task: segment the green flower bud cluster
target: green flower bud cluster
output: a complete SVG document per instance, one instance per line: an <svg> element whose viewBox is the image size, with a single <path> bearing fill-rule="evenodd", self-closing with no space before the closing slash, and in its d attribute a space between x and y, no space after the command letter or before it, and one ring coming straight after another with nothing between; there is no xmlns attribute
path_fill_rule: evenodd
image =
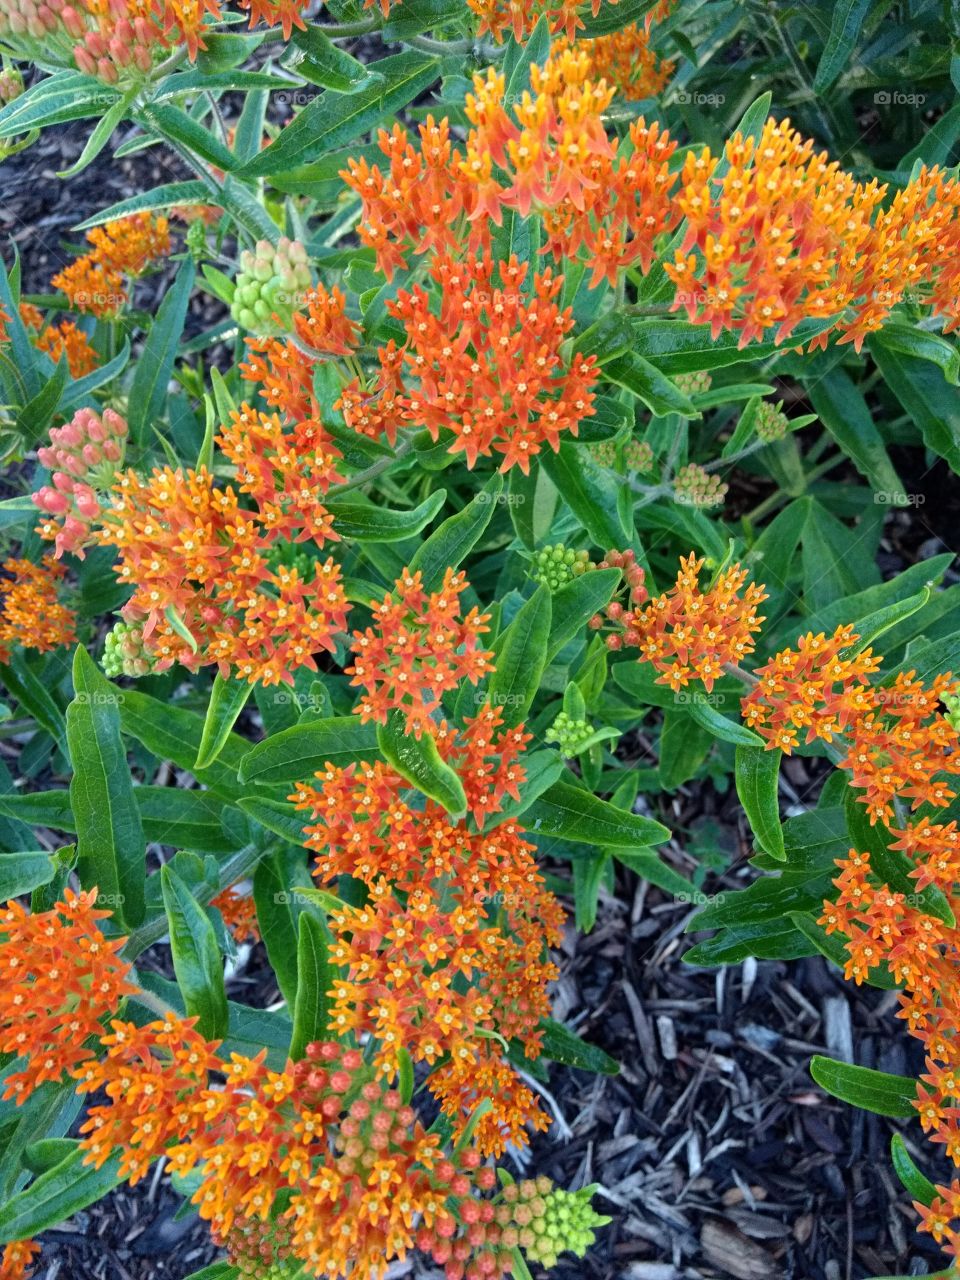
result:
<svg viewBox="0 0 960 1280"><path fill-rule="evenodd" d="M712 385L712 375L706 371L695 372L678 374L674 379L675 384L683 393L689 397L699 394L703 394L710 390Z"/></svg>
<svg viewBox="0 0 960 1280"><path fill-rule="evenodd" d="M503 1197L511 1205L514 1222L519 1229L519 1243L529 1260L537 1262L546 1268L553 1268L561 1254L568 1251L582 1258L594 1242L595 1229L610 1222L611 1218L595 1213L591 1203L594 1187L588 1187L576 1192L570 1192L556 1187L549 1178L541 1176L534 1181L527 1181L504 1188Z"/></svg>
<svg viewBox="0 0 960 1280"><path fill-rule="evenodd" d="M229 1261L244 1280L290 1280L303 1274L301 1267L292 1257L290 1245L290 1225L285 1221L258 1220L244 1217L233 1226L223 1242Z"/></svg>
<svg viewBox="0 0 960 1280"><path fill-rule="evenodd" d="M947 709L945 717L951 727L960 732L960 694L944 694L942 699Z"/></svg>
<svg viewBox="0 0 960 1280"><path fill-rule="evenodd" d="M617 447L615 441L611 439L592 443L587 447L592 458L601 466L613 468L616 464L617 458Z"/></svg>
<svg viewBox="0 0 960 1280"><path fill-rule="evenodd" d="M577 755L594 731L591 725L584 719L575 719L566 712L561 711L543 737L547 743L556 743L564 757L572 757Z"/></svg>
<svg viewBox="0 0 960 1280"><path fill-rule="evenodd" d="M624 449L624 460L629 471L634 471L645 475L652 470L654 459L653 447L647 442L630 439Z"/></svg>
<svg viewBox="0 0 960 1280"><path fill-rule="evenodd" d="M292 318L312 284L306 248L302 243L282 237L275 248L267 239L259 241L254 252L242 251L240 258L240 268L235 284L235 291L231 309L232 316L243 329L260 336L289 331L292 326Z"/></svg>
<svg viewBox="0 0 960 1280"><path fill-rule="evenodd" d="M24 81L18 69L11 67L3 67L0 71L0 104L7 104L21 95L24 91Z"/></svg>
<svg viewBox="0 0 960 1280"><path fill-rule="evenodd" d="M544 584L552 591L558 590L576 577L580 576L591 567L589 554L586 550L576 551L559 544L544 547L534 554L530 575L534 580Z"/></svg>
<svg viewBox="0 0 960 1280"><path fill-rule="evenodd" d="M674 499L680 504L706 508L722 505L729 487L721 481L719 476L709 473L700 465L691 463L679 470L674 479Z"/></svg>
<svg viewBox="0 0 960 1280"><path fill-rule="evenodd" d="M144 644L142 625L118 622L106 636L104 653L101 661L101 665L106 675L112 677L123 675L132 678L138 678L148 675L154 670L156 659L146 648Z"/></svg>
<svg viewBox="0 0 960 1280"><path fill-rule="evenodd" d="M766 443L770 443L783 438L789 429L789 420L782 411L782 402L776 406L767 401L762 401L758 409L755 424L756 433L759 439Z"/></svg>
<svg viewBox="0 0 960 1280"><path fill-rule="evenodd" d="M301 547L289 542L276 542L266 553L264 558L270 570L275 573L282 567L296 570L301 580L308 581L313 579L315 564L315 558Z"/></svg>

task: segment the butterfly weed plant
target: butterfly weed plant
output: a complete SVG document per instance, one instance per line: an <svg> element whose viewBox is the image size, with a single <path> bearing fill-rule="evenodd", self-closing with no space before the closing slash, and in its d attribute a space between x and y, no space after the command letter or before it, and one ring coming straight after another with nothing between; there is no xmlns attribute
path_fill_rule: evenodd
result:
<svg viewBox="0 0 960 1280"><path fill-rule="evenodd" d="M0 1278L41 1274L44 1233L125 1183L160 1174L207 1225L222 1258L192 1280L378 1277L413 1251L452 1280L529 1276L616 1238L602 1189L510 1175L517 1154L550 1125L549 1063L614 1074L617 1062L550 1016L557 948L569 923L590 930L618 863L672 895L693 891L670 857L690 834L664 825L671 793L731 778L755 845L749 887L702 905L687 963L705 966L822 955L851 981L896 989L903 1034L921 1041L926 1065L918 1080L815 1057L814 1080L839 1099L914 1122L960 1167L960 849L954 769L960 742L960 603L952 549L881 574L876 554L890 524L925 521L916 473L960 473L960 190L952 6L843 0L790 11L731 0L201 0L0 0L0 145L8 166L45 131L83 130L82 154L59 178L149 151L164 178L74 226L57 269L31 294L35 270L8 246L0 278L0 450L8 468L0 511L0 901ZM893 1164L948 1264L960 1251L960 1181L933 1183L899 1144ZM267 1011L228 998L224 969L240 942L263 945L281 1000ZM783 756L804 755L816 784L788 818L778 792ZM640 729L655 751L652 769L628 748Z"/></svg>

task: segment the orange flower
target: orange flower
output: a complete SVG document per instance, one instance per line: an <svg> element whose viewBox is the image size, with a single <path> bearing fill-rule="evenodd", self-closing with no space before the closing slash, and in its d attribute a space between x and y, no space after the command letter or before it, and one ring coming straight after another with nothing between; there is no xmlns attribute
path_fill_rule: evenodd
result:
<svg viewBox="0 0 960 1280"><path fill-rule="evenodd" d="M121 1152L120 1175L134 1183L145 1176L153 1160L164 1154L169 1145L191 1131L198 1091L206 1086L209 1072L222 1066L214 1053L217 1044L207 1042L194 1028L195 1019L184 1020L172 1015L141 1027L129 1022L111 1021L111 1032L101 1037L107 1056L87 1062L73 1071L79 1094L103 1090L110 1102L90 1108L81 1130L86 1163L100 1167L116 1152Z"/></svg>
<svg viewBox="0 0 960 1280"><path fill-rule="evenodd" d="M12 648L16 646L47 652L76 642L76 614L57 600L58 583L65 577L65 569L51 556L44 556L39 566L25 559L7 559L0 568L9 578L0 579L0 662L9 663Z"/></svg>
<svg viewBox="0 0 960 1280"><path fill-rule="evenodd" d="M601 8L615 5L619 0L580 0L467 0L468 6L480 19L478 34L490 33L499 44L510 33L516 42L523 42L542 17L546 15L552 32L564 31L568 40L573 40L584 25L583 14L589 11L596 17Z"/></svg>
<svg viewBox="0 0 960 1280"><path fill-rule="evenodd" d="M121 998L136 989L127 981L131 969L118 955L126 939L106 939L97 924L112 913L95 909L96 890L75 895L69 888L53 910L31 914L15 901L8 902L0 923L0 1050L15 1055L24 1065L6 1078L4 1098L16 1097L18 1106L46 1081L59 1081L93 1056L86 1042L102 1031L101 1018L115 1010Z"/></svg>
<svg viewBox="0 0 960 1280"><path fill-rule="evenodd" d="M699 575L705 561L690 554L682 563L675 585L668 591L626 612L618 602L608 607L607 616L619 629L608 638L608 645L616 650L625 645L641 649L640 661L649 661L660 673L657 683L668 684L675 692L685 687L692 678L701 680L709 692L727 664L738 664L755 649L754 637L764 619L756 613L766 596L764 589L751 583L741 595L748 573L737 564L720 573L705 593L699 587Z"/></svg>
<svg viewBox="0 0 960 1280"><path fill-rule="evenodd" d="M301 12L308 7L307 0L240 0L240 8L249 11L251 29L261 20L268 26L281 26L284 40L289 41L294 27L303 30L307 29Z"/></svg>
<svg viewBox="0 0 960 1280"><path fill-rule="evenodd" d="M227 927L237 942L250 941L254 943L261 941L255 903L251 894L237 891L238 886L234 885L225 889L211 900L210 905L218 909Z"/></svg>
<svg viewBox="0 0 960 1280"><path fill-rule="evenodd" d="M348 607L338 567L331 559L314 561L309 580L283 562L284 547L312 538L321 545L337 536L320 497L338 477L322 428L308 419L287 430L276 415L259 414L243 404L216 440L236 467L239 487L253 502L253 510L242 507L234 488L219 489L208 471L156 470L148 481L129 471L118 480L112 507L104 516L99 541L120 550L120 579L136 587L124 613L128 621L145 620L144 638L161 671L178 661L191 669L214 662L225 676L232 671L249 682L292 683L294 671L302 666L316 671L315 653L333 650L336 636L345 626Z"/></svg>
<svg viewBox="0 0 960 1280"><path fill-rule="evenodd" d="M140 276L152 262L170 252L171 246L167 218L141 212L87 231L86 238L93 248L53 277L51 284L65 293L73 308L103 318L115 316L129 299L127 282Z"/></svg>
<svg viewBox="0 0 960 1280"><path fill-rule="evenodd" d="M441 588L430 594L423 589L420 572L404 571L390 594L374 609L375 626L354 633L351 651L357 656L344 673L353 677L350 684L365 689L355 709L364 722L386 723L389 710L402 711L408 733L436 732L433 718L443 694L456 688L465 677L474 684L491 669L490 652L479 649L479 636L488 630L488 617L475 607L461 620L459 599L468 585L464 575L447 568Z"/></svg>
<svg viewBox="0 0 960 1280"><path fill-rule="evenodd" d="M81 378L92 372L98 367L99 359L86 334L69 320L63 320L58 325L46 327L35 340L36 347L47 354L56 364L65 355L71 377L75 379Z"/></svg>
<svg viewBox="0 0 960 1280"><path fill-rule="evenodd" d="M579 39L576 44L577 51L585 53L590 60L590 78L612 84L629 100L640 100L656 96L662 92L675 70L675 62L660 59L650 46L650 14L644 26L638 22L629 24L617 32L591 39ZM568 47L563 36L551 42L551 57Z"/></svg>
<svg viewBox="0 0 960 1280"><path fill-rule="evenodd" d="M759 682L742 701L744 720L767 740L768 744L789 754L798 742L799 731L806 730L806 741L832 741L837 734L848 737L848 751L840 766L848 770L873 823L893 816L896 796L909 797L915 810L925 803L944 808L955 795L942 780L942 774L950 769L960 742L960 737L939 710L939 700L959 687L949 674L935 677L929 689L917 682L912 672L898 674L889 687L868 683L882 663L868 647L857 654L852 626L842 626L828 639L822 634L801 636L797 650L786 649L755 671Z"/></svg>
<svg viewBox="0 0 960 1280"><path fill-rule="evenodd" d="M304 312L297 312L294 316L294 331L303 343L314 351L335 355L349 355L359 342L359 326L346 315L346 297L336 285L329 293L321 284L307 294L304 304Z"/></svg>
<svg viewBox="0 0 960 1280"><path fill-rule="evenodd" d="M32 1261L40 1252L40 1245L32 1240L25 1240L11 1243L6 1245L0 1258L0 1280L29 1280L35 1273L29 1269Z"/></svg>

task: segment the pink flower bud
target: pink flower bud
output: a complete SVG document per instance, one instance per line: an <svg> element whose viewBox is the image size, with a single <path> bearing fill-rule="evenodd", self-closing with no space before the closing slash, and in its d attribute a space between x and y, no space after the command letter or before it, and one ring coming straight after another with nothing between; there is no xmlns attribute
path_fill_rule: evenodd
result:
<svg viewBox="0 0 960 1280"><path fill-rule="evenodd" d="M120 437L125 437L128 432L128 425L125 419L113 409L108 408L103 411L102 419L103 425L114 435Z"/></svg>
<svg viewBox="0 0 960 1280"><path fill-rule="evenodd" d="M32 496L35 504L40 510L53 514L60 515L64 514L69 510L70 504L65 496L49 486L45 486Z"/></svg>
<svg viewBox="0 0 960 1280"><path fill-rule="evenodd" d="M53 474L52 481L56 489L65 494L72 494L75 487L75 481L69 476L59 471Z"/></svg>
<svg viewBox="0 0 960 1280"><path fill-rule="evenodd" d="M51 439L55 444L69 448L76 448L83 444L85 436L83 426L79 420L79 412L72 420L59 429L51 432Z"/></svg>
<svg viewBox="0 0 960 1280"><path fill-rule="evenodd" d="M104 459L109 462L114 463L119 463L122 458L122 450L120 445L116 440L108 439L102 444L101 449Z"/></svg>
<svg viewBox="0 0 960 1280"><path fill-rule="evenodd" d="M41 465L46 469L51 470L58 465L57 458L57 452L52 448L48 446L42 446L37 452L38 459Z"/></svg>
<svg viewBox="0 0 960 1280"><path fill-rule="evenodd" d="M97 467L103 460L104 456L101 449L95 444L90 443L85 445L82 451L82 458L89 468Z"/></svg>
<svg viewBox="0 0 960 1280"><path fill-rule="evenodd" d="M74 501L77 512L86 519L90 520L95 518L99 515L101 508L95 493L88 485L78 485L74 494Z"/></svg>
<svg viewBox="0 0 960 1280"><path fill-rule="evenodd" d="M88 468L82 457L71 455L62 455L62 465L64 470L74 477L81 478L86 475Z"/></svg>
<svg viewBox="0 0 960 1280"><path fill-rule="evenodd" d="M97 67L98 77L106 83L115 84L119 79L119 75L116 66L106 57L102 57L98 60Z"/></svg>
<svg viewBox="0 0 960 1280"><path fill-rule="evenodd" d="M61 22L70 36L76 40L82 40L86 33L86 28L82 18L72 6L68 5L61 10L60 17Z"/></svg>
<svg viewBox="0 0 960 1280"><path fill-rule="evenodd" d="M95 60L83 45L76 45L73 51L74 60L79 70L88 75L95 76L97 68Z"/></svg>

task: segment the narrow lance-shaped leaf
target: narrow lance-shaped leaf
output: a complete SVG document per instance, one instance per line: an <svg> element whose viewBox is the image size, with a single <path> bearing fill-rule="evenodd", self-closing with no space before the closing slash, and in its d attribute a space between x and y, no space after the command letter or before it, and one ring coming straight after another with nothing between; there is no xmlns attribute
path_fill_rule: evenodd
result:
<svg viewBox="0 0 960 1280"><path fill-rule="evenodd" d="M174 970L187 1014L198 1019L198 1030L209 1039L222 1039L226 1034L228 1023L228 1010L221 957L211 921L179 876L168 865L161 868L161 885L168 924Z"/></svg>
<svg viewBox="0 0 960 1280"><path fill-rule="evenodd" d="M325 1038L328 1026L329 994L337 973L328 958L329 934L325 922L315 916L304 913L300 916L297 952L297 990L290 1050L290 1057L295 1060L302 1058L309 1043Z"/></svg>
<svg viewBox="0 0 960 1280"><path fill-rule="evenodd" d="M783 833L780 821L778 798L779 769L782 752L746 746L737 746L735 761L735 778L737 793L757 841L761 848L772 856L782 860L786 857Z"/></svg>
<svg viewBox="0 0 960 1280"><path fill-rule="evenodd" d="M434 738L428 733L424 733L418 738L406 732L406 725L402 712L392 711L386 724L378 727L378 742L383 756L399 773L421 792L443 806L450 813L459 816L466 812L467 803L462 783L454 770L441 759Z"/></svg>
<svg viewBox="0 0 960 1280"><path fill-rule="evenodd" d="M552 602L549 588L542 584L522 607L495 645L494 670L488 682L487 696L493 706L500 709L505 725L515 725L524 719L539 689L546 662L552 615Z"/></svg>
<svg viewBox="0 0 960 1280"><path fill-rule="evenodd" d="M215 679L204 722L203 733L196 761L195 768L206 768L215 761L225 745L232 729L248 700L251 690L251 684L232 678L226 679L218 673Z"/></svg>
<svg viewBox="0 0 960 1280"><path fill-rule="evenodd" d="M122 739L119 706L125 695L105 678L84 648L77 647L72 674L77 696L67 709L66 737L74 773L70 788L70 798L76 822L80 880L86 887L98 886L101 904L111 908L126 925L138 925L144 917L146 866L144 834Z"/></svg>

